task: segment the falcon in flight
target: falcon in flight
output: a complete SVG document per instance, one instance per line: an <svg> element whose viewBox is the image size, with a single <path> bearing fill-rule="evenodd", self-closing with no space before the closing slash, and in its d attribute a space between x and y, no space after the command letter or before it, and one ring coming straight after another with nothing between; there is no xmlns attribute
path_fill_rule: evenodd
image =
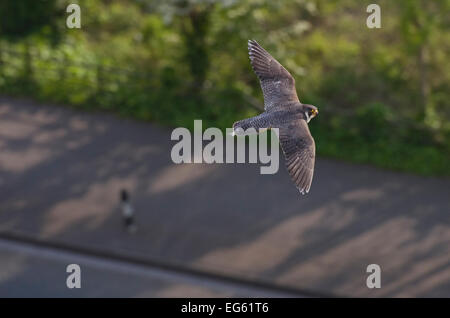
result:
<svg viewBox="0 0 450 318"><path fill-rule="evenodd" d="M259 79L264 98L264 112L257 116L233 123L233 134L240 134L251 127L258 131L262 129L279 128L279 139L286 161L286 166L292 180L300 192L304 194L309 192L313 176L315 159L315 143L308 127L308 122L318 114L318 110L315 106L301 103L298 98L295 86L295 80L285 68L254 40L248 40L248 47L252 68Z"/></svg>

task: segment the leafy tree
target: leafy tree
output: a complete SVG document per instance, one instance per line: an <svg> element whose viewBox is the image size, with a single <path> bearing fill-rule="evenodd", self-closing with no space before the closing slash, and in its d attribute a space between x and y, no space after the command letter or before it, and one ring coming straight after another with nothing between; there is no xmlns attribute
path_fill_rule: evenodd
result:
<svg viewBox="0 0 450 318"><path fill-rule="evenodd" d="M41 30L46 27L53 30L57 30L55 23L57 18L64 12L58 6L58 1L56 0L35 1L23 0L4 0L0 2L0 36L11 41L17 41Z"/></svg>
<svg viewBox="0 0 450 318"><path fill-rule="evenodd" d="M434 1L411 0L409 1L401 1L397 4L400 11L400 17L401 35L407 54L413 57L413 62L417 68L416 76L413 80L417 83L418 90L420 91L420 101L421 105L419 113L419 118L426 123L433 125L436 120L439 121L436 117L435 104L430 97L433 87L440 80L436 76L438 72L430 73L430 68L434 66L430 55L442 50L441 43L437 45L432 43L432 38L435 34L439 34L448 27L448 13L450 9L450 1L446 0Z"/></svg>
<svg viewBox="0 0 450 318"><path fill-rule="evenodd" d="M450 154L450 78L448 53L450 49L449 18L450 0L401 0L397 1L379 0L382 11L382 29L367 29L366 24L368 2L353 0L292 0L288 1L256 0L94 0L80 2L83 14L82 30L71 31L64 28L64 19L58 20L58 5L66 0L31 1L19 0L0 0L0 36L11 41L3 44L16 49L28 44L42 56L33 60L33 67L40 76L32 78L37 84L30 94L39 98L88 107L112 110L120 114L172 125L191 126L193 119L202 118L206 126L229 127L234 120L256 114L250 105L261 107L263 102L258 80L251 70L246 47L248 39L256 39L289 70L296 79L301 102L316 104L320 108L321 116L309 125L318 143L318 154L352 161L373 163L380 166L429 174L450 173L447 161ZM3 54L4 68L0 67L0 90L10 93L25 91L14 81L22 75L30 77L31 71L17 73L17 65L22 66L22 55ZM64 37L57 45L51 46L48 40L53 28L62 25Z"/></svg>

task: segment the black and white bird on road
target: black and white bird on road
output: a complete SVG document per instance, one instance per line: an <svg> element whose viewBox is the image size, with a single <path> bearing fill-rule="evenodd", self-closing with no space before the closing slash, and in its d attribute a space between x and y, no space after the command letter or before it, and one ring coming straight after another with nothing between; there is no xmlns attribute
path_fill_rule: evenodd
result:
<svg viewBox="0 0 450 318"><path fill-rule="evenodd" d="M123 220L125 228L129 233L133 234L136 232L137 228L135 224L134 211L133 207L131 204L129 194L124 188L120 192L120 202Z"/></svg>
<svg viewBox="0 0 450 318"><path fill-rule="evenodd" d="M278 128L281 147L285 156L287 169L293 181L300 193L304 194L309 192L313 178L315 158L315 143L308 127L308 122L318 114L318 110L315 106L301 103L298 98L295 86L295 80L285 68L254 40L248 40L248 49L252 67L260 81L264 98L264 112L257 116L236 122L233 126L234 134L239 134L250 128L262 129Z"/></svg>

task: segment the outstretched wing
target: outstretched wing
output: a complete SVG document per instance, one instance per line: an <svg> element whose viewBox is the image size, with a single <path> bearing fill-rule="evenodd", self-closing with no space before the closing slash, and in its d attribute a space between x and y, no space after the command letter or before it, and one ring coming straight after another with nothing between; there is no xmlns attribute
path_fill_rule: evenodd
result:
<svg viewBox="0 0 450 318"><path fill-rule="evenodd" d="M280 128L279 133L280 134L279 138L281 146L285 156L287 169L298 190L303 194L309 192L312 181L314 171L315 155L315 142L309 130L308 126L304 120L299 120L290 123L285 126Z"/></svg>
<svg viewBox="0 0 450 318"><path fill-rule="evenodd" d="M295 80L287 70L254 40L248 40L248 49L252 67L259 79L262 88L264 99L264 106L266 111L279 107L291 102L299 102L295 87Z"/></svg>

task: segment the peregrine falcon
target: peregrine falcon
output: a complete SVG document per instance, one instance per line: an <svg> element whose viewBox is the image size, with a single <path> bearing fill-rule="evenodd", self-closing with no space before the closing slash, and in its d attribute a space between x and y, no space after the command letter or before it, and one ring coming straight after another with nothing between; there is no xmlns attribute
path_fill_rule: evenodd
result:
<svg viewBox="0 0 450 318"><path fill-rule="evenodd" d="M264 98L264 112L258 116L238 121L233 124L233 134L239 134L250 128L261 129L279 128L279 139L286 161L286 166L292 180L301 194L309 193L313 176L315 159L315 143L308 127L308 122L318 114L318 110L315 106L301 103L298 98L295 86L295 80L285 68L254 40L248 40L249 55L253 69L259 79Z"/></svg>

